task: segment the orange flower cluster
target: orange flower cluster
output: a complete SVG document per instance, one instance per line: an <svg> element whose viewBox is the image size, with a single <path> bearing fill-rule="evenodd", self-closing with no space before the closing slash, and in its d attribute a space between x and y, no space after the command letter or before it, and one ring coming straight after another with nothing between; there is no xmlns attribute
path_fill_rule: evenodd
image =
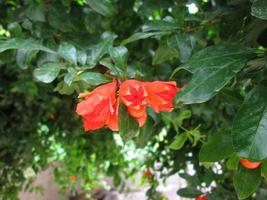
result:
<svg viewBox="0 0 267 200"><path fill-rule="evenodd" d="M118 85L116 81L106 84L100 86L94 89L92 92L82 93L78 96L85 99L77 105L76 113L82 117L84 121L84 130L86 131L95 130L101 128L106 125L113 131L118 131L118 116L119 100L127 107L129 113L132 117L136 118L138 122L140 127L142 127L147 119L146 106L150 106L155 112L166 111L170 112L173 108L172 103L175 96L179 89L174 81L170 82L157 81L151 82L143 82L135 80L127 80L119 85L119 93L117 96L117 87Z"/></svg>

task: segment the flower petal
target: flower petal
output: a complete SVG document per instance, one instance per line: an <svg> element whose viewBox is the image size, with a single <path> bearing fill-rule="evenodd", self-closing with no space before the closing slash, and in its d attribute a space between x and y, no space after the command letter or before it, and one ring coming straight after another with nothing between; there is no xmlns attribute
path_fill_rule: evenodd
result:
<svg viewBox="0 0 267 200"><path fill-rule="evenodd" d="M138 118L144 116L146 113L146 106L139 106L139 107L137 110L135 107L129 106L128 109L129 114L134 117Z"/></svg>
<svg viewBox="0 0 267 200"><path fill-rule="evenodd" d="M146 82L145 84L145 88L147 92L147 97L148 103L151 108L157 112L163 111L164 110L169 112L172 111L172 103L175 96L179 89L180 88L176 87L176 82L172 81L173 82L155 81L153 82Z"/></svg>
<svg viewBox="0 0 267 200"><path fill-rule="evenodd" d="M138 118L137 119L139 126L140 127L142 127L145 123L147 119L147 114L145 111L144 115Z"/></svg>
<svg viewBox="0 0 267 200"><path fill-rule="evenodd" d="M104 126L107 125L113 129L117 129L116 124L116 117L113 105L116 101L116 93L117 85L116 81L110 83L102 85L96 88L92 91L88 93L84 93L80 94L80 97L86 98L84 100L79 103L78 104L76 110L77 114L82 116L84 120L84 130L86 131L95 130Z"/></svg>
<svg viewBox="0 0 267 200"><path fill-rule="evenodd" d="M107 123L106 123L109 128L113 131L117 131L119 130L118 119L118 112L119 104L119 100L117 99L114 104L113 106L114 112L112 113L110 113L110 115L107 121Z"/></svg>

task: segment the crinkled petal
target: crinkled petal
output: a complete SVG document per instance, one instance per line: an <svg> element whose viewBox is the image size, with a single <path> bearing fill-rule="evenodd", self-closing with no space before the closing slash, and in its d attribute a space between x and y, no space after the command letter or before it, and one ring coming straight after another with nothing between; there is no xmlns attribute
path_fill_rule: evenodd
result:
<svg viewBox="0 0 267 200"><path fill-rule="evenodd" d="M145 88L147 92L147 100L149 105L155 112L166 111L170 112L173 108L172 104L175 96L179 89L174 81L170 82L159 81L155 81L153 82L146 82L145 84Z"/></svg>
<svg viewBox="0 0 267 200"><path fill-rule="evenodd" d="M137 119L139 126L140 127L142 127L145 123L147 119L147 114L145 111L144 115L138 118Z"/></svg>
<svg viewBox="0 0 267 200"><path fill-rule="evenodd" d="M94 111L95 106L96 106L100 103L102 99L100 95L96 93L94 94L93 94L88 98L84 100L77 104L76 113L79 115L85 115Z"/></svg>
<svg viewBox="0 0 267 200"><path fill-rule="evenodd" d="M79 103L78 104L76 110L77 114L82 116L84 120L84 127L85 131L95 130L101 128L106 125L110 126L112 130L113 129L116 129L116 124L115 126L116 118L113 106L116 100L116 89L117 85L116 81L110 83L102 85L96 88L92 91L88 93L84 93L80 94L80 97L84 97L85 99Z"/></svg>
<svg viewBox="0 0 267 200"><path fill-rule="evenodd" d="M110 115L106 124L107 124L108 127L113 131L117 131L119 130L118 119L118 112L119 104L119 100L117 99L114 104L113 106L114 112L112 113L110 113Z"/></svg>
<svg viewBox="0 0 267 200"><path fill-rule="evenodd" d="M134 117L138 118L144 116L146 112L146 106L139 106L139 109L135 109L134 107L129 106L128 109L129 114Z"/></svg>

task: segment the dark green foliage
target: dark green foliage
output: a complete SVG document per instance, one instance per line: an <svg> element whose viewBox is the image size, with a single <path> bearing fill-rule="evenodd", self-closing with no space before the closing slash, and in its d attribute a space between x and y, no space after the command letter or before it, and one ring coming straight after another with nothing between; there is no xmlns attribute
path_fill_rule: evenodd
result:
<svg viewBox="0 0 267 200"><path fill-rule="evenodd" d="M117 186L124 186L122 176L128 178L148 167L157 172L163 179L177 173L188 182L188 186L178 191L178 196L195 197L210 189L207 195L209 199L243 199L249 197L256 199L266 199L266 187L261 176L266 177L266 138L267 116L266 112L267 56L267 12L265 0L195 0L198 11L194 14L189 14L188 5L195 1L177 0L11 0L0 0L0 199L15 199L22 186L30 186L33 176L25 173L29 171L37 172L58 161L66 167L56 167L55 172L59 184L63 190L71 187L68 177L72 175L77 176L83 188L89 192L99 185L99 178L101 174L113 176ZM148 120L143 128L139 128L136 120L129 116L124 107L120 106L120 133L113 133L106 128L85 134L82 130L82 121L74 114L79 92L89 91L97 86L115 79L123 80L132 78L145 81L160 80L173 80L182 88L176 98L173 112L157 114L148 109ZM251 171L238 165L240 157L263 162L262 167ZM154 176L149 182L151 186L147 193L149 199L164 199L156 190L158 182ZM137 156L130 161L127 153L131 149ZM193 166L195 174L189 175L188 166ZM154 164L161 164L156 169ZM145 152L143 156L139 151Z"/></svg>

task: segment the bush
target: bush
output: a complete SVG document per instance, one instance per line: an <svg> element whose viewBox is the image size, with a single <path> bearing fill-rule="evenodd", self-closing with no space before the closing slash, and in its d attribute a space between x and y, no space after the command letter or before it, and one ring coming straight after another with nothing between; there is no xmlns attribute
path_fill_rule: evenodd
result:
<svg viewBox="0 0 267 200"><path fill-rule="evenodd" d="M162 199L160 195L155 192L158 182L153 173L157 172L164 179L173 174L178 174L187 181L188 187L180 189L177 194L184 197L194 197L206 195L208 199L265 199L267 195L265 180L267 176L267 91L266 47L267 43L267 4L265 0L196 0L192 1L180 0L75 0L0 0L0 177L0 199L15 199L22 186L30 188L34 174L57 161L55 168L57 180L63 191L70 186L75 193L75 184L78 180L86 191L90 191L99 185L99 181L103 175L113 176L115 184L122 187L124 178L132 177L136 172L152 170L148 180L151 186L147 193L149 199ZM80 119L75 113L78 93L92 90L98 86L113 80L123 81L127 79L134 79L142 81L175 81L181 90L176 96L173 111L156 113L153 109L147 108L148 117L144 126L140 129L135 120L129 115L121 104L119 111L119 132L115 133L106 128L84 133ZM249 169L251 162L260 162L255 169ZM248 165L240 164L240 159L247 160ZM155 162L161 165L155 168Z"/></svg>

